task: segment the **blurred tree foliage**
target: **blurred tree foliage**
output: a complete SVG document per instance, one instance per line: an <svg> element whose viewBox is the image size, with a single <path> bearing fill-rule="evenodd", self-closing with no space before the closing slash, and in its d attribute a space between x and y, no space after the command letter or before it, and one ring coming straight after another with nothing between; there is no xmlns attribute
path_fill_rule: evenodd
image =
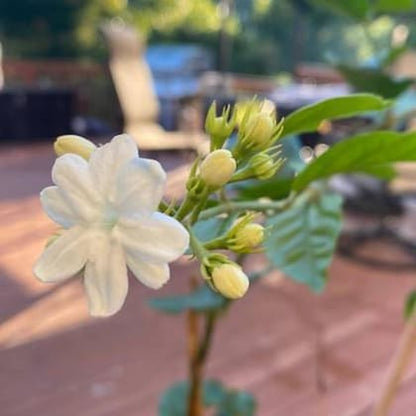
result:
<svg viewBox="0 0 416 416"><path fill-rule="evenodd" d="M102 59L107 55L98 30L100 23L105 19L121 19L135 25L148 36L150 42L186 42L201 43L217 51L221 31L228 33L228 37L233 46L230 71L273 75L280 71L290 71L300 61L321 62L330 57L352 62L368 59L374 52L374 42L370 46L359 22L351 18L351 14L363 14L366 10L351 8L343 9L345 5L358 3L344 0L227 0L233 11L225 23L221 21L218 4L220 0L17 0L0 2L0 38L3 43L6 56L25 57L87 57L91 59ZM397 19L380 15L369 28L381 44L388 41ZM387 5L409 2L414 0L370 0L380 3L380 12L389 12ZM316 7L328 4L341 13L335 15L324 7Z"/></svg>

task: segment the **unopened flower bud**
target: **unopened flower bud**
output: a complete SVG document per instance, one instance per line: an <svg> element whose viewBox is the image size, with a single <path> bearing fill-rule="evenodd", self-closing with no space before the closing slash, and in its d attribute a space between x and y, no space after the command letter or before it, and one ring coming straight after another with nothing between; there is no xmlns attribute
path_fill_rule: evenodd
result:
<svg viewBox="0 0 416 416"><path fill-rule="evenodd" d="M250 159L250 165L256 178L263 180L269 179L274 176L279 166L275 162L272 156L267 153L259 153L255 155Z"/></svg>
<svg viewBox="0 0 416 416"><path fill-rule="evenodd" d="M92 153L97 147L90 141L80 136L74 135L62 135L57 138L54 144L54 150L57 156L61 156L65 154L70 153L76 154L88 160Z"/></svg>
<svg viewBox="0 0 416 416"><path fill-rule="evenodd" d="M234 238L235 239L234 243L236 247L241 247L246 252L259 246L263 242L264 236L264 228L261 224L251 223L246 225L242 228L237 231Z"/></svg>
<svg viewBox="0 0 416 416"><path fill-rule="evenodd" d="M273 134L275 125L275 122L273 117L267 114L260 112L251 118L248 122L244 129L243 134L245 134L248 140L252 142L254 146L258 147L267 144L267 143Z"/></svg>
<svg viewBox="0 0 416 416"><path fill-rule="evenodd" d="M236 169L236 162L230 151L223 149L219 149L210 153L201 164L200 169L200 177L206 185L214 189L220 188L230 180Z"/></svg>
<svg viewBox="0 0 416 416"><path fill-rule="evenodd" d="M212 272L212 283L216 290L225 297L231 299L238 299L245 295L249 286L249 280L247 276L237 264L233 263L226 263L214 268Z"/></svg>
<svg viewBox="0 0 416 416"><path fill-rule="evenodd" d="M234 155L244 155L248 151L261 151L270 149L279 138L283 129L283 118L278 124L276 121L276 111L274 103L268 100L260 101L255 100L245 105L244 113L239 124L238 144L234 150Z"/></svg>
<svg viewBox="0 0 416 416"><path fill-rule="evenodd" d="M228 106L224 107L220 116L217 117L216 112L216 102L214 101L211 105L207 114L205 124L205 130L211 137L212 144L214 149L221 148L226 140L231 134L234 129L236 122L236 114L235 110L230 118L231 108L232 107Z"/></svg>

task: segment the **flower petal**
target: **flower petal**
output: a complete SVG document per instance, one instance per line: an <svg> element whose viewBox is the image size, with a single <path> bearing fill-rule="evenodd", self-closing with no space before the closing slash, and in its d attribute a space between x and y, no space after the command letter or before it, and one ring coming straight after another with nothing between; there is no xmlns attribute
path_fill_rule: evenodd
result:
<svg viewBox="0 0 416 416"><path fill-rule="evenodd" d="M52 178L54 183L58 186L63 197L74 213L80 220L89 221L93 220L98 214L100 207L102 203L102 199L96 189L93 182L89 171L88 164L84 159L77 155L73 154L65 154L56 160L52 170Z"/></svg>
<svg viewBox="0 0 416 416"><path fill-rule="evenodd" d="M169 279L170 275L169 266L165 263L155 263L144 261L140 258L127 254L126 258L128 267L137 279L143 283L144 285L153 289L158 289L164 285Z"/></svg>
<svg viewBox="0 0 416 416"><path fill-rule="evenodd" d="M51 186L43 189L40 194L40 199L42 206L44 210L51 219L65 228L69 228L75 224L77 219L73 212L70 208L68 204L65 200L60 190L57 186Z"/></svg>
<svg viewBox="0 0 416 416"><path fill-rule="evenodd" d="M116 180L119 169L131 160L138 157L138 150L135 142L128 134L123 134L114 137L110 142L100 147L93 152L89 160L90 171L94 181L97 185L99 192L107 197L110 201L114 201Z"/></svg>
<svg viewBox="0 0 416 416"><path fill-rule="evenodd" d="M85 265L87 258L89 234L85 229L79 226L67 230L44 250L34 267L33 271L37 278L45 282L58 282L73 276L79 272Z"/></svg>
<svg viewBox="0 0 416 416"><path fill-rule="evenodd" d="M180 222L164 214L155 212L151 217L137 219L122 218L116 227L115 231L123 245L129 256L140 258L145 261L156 262L170 262L181 256L185 251L189 243L189 235L187 231Z"/></svg>
<svg viewBox="0 0 416 416"><path fill-rule="evenodd" d="M85 269L84 282L89 302L89 309L92 316L109 316L114 314L119 311L123 304L127 295L128 287L128 279L125 258L120 244L109 235L104 233L94 238L94 253L87 262Z"/></svg>
<svg viewBox="0 0 416 416"><path fill-rule="evenodd" d="M158 161L148 159L136 158L125 165L119 172L117 180L116 193L116 203L119 211L126 216L131 216L138 213L150 215L156 210L162 198L166 180L166 174Z"/></svg>

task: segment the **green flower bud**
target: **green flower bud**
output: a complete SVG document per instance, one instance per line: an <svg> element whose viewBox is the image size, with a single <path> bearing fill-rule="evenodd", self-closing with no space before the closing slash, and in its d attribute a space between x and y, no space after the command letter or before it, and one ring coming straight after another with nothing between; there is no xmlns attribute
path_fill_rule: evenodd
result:
<svg viewBox="0 0 416 416"><path fill-rule="evenodd" d="M276 111L274 103L268 100L261 101L254 100L241 107L240 104L238 117L239 121L239 142L237 146L238 149L237 154L244 154L245 151L260 151L269 149L278 139L283 129L283 119L278 124L276 121ZM244 112L241 116L242 108L244 108Z"/></svg>
<svg viewBox="0 0 416 416"><path fill-rule="evenodd" d="M252 169L254 174L258 179L265 180L270 178L274 176L278 168L278 166L275 162L272 156L267 153L258 153L251 158L249 164Z"/></svg>
<svg viewBox="0 0 416 416"><path fill-rule="evenodd" d="M212 272L212 284L217 291L226 298L233 299L241 298L247 292L249 285L249 280L247 276L237 264L233 263L226 263L214 268Z"/></svg>
<svg viewBox="0 0 416 416"><path fill-rule="evenodd" d="M264 229L262 225L253 222L256 217L255 213L250 212L237 219L225 235L223 248L231 250L238 253L253 253L263 241L264 235Z"/></svg>
<svg viewBox="0 0 416 416"><path fill-rule="evenodd" d="M251 223L246 225L237 231L234 238L234 243L235 247L239 247L241 251L248 252L253 249L257 247L263 242L264 236L264 228L261 224Z"/></svg>
<svg viewBox="0 0 416 416"><path fill-rule="evenodd" d="M97 148L94 143L80 136L74 135L63 135L58 137L54 143L54 150L57 156L61 156L65 154L70 153L76 154L88 160L92 152Z"/></svg>
<svg viewBox="0 0 416 416"><path fill-rule="evenodd" d="M214 151L207 155L207 156L201 164L199 173L200 177L205 184L211 188L217 189L229 182L236 169L236 162L230 151L224 149L220 149Z"/></svg>
<svg viewBox="0 0 416 416"><path fill-rule="evenodd" d="M217 149L222 147L226 139L230 136L233 131L235 127L236 121L236 113L234 110L230 119L231 107L227 106L223 108L221 116L217 117L216 106L215 100L211 105L207 114L205 122L205 129L207 133L211 136L212 149Z"/></svg>
<svg viewBox="0 0 416 416"><path fill-rule="evenodd" d="M253 144L253 147L262 148L266 145L273 134L275 126L275 121L272 116L264 113L259 113L249 119L242 132L246 137L246 140L249 141Z"/></svg>

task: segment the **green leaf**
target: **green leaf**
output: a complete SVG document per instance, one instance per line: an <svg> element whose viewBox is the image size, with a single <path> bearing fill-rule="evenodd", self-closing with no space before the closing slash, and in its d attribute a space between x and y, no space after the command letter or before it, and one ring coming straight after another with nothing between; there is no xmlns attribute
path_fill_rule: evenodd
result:
<svg viewBox="0 0 416 416"><path fill-rule="evenodd" d="M186 415L187 405L187 399L189 388L187 382L180 382L175 384L168 389L164 393L161 397L159 403L159 408L158 410L159 416L181 416Z"/></svg>
<svg viewBox="0 0 416 416"><path fill-rule="evenodd" d="M293 182L293 190L300 191L305 189L311 182L332 176L339 173L363 173L380 175L385 178L391 177L392 171L389 167L389 163L404 161L416 161L416 133L403 133L387 131L378 131L374 132L361 134L342 141L329 148L326 152L306 166L304 170L300 172Z"/></svg>
<svg viewBox="0 0 416 416"><path fill-rule="evenodd" d="M310 132L317 130L322 121L350 117L364 112L385 110L391 103L376 95L370 94L351 94L351 95L332 98L318 102L318 103L303 107L292 113L285 119L283 135L285 136L290 134Z"/></svg>
<svg viewBox="0 0 416 416"><path fill-rule="evenodd" d="M314 3L320 6L330 10L334 12L351 18L355 20L364 20L367 16L369 12L370 5L368 0L313 0Z"/></svg>
<svg viewBox="0 0 416 416"><path fill-rule="evenodd" d="M264 197L268 197L274 200L277 200L285 198L289 195L292 186L293 178L282 178L276 177L269 180L263 181L254 181L250 183L250 186L245 186L237 187L239 197L245 200L250 199L256 199Z"/></svg>
<svg viewBox="0 0 416 416"><path fill-rule="evenodd" d="M193 227L193 231L197 238L203 242L211 240L217 237L223 233L224 229L226 220L224 218L220 218L216 217L217 218L212 218L202 221L197 222Z"/></svg>
<svg viewBox="0 0 416 416"><path fill-rule="evenodd" d="M406 300L404 307L404 316L406 320L410 318L413 313L415 312L416 300L416 290L412 290L414 291L411 291Z"/></svg>
<svg viewBox="0 0 416 416"><path fill-rule="evenodd" d="M164 392L159 402L159 411L158 409L159 416L183 416L187 414L187 401L189 393L189 383L186 381L182 381L174 384ZM213 380L207 380L203 382L202 391L203 401L204 407L217 406L223 401L226 394L223 387L220 382Z"/></svg>
<svg viewBox="0 0 416 416"><path fill-rule="evenodd" d="M266 224L269 228L266 236L265 245L266 256L272 264L293 279L306 284L316 291L322 290L326 282L328 268L331 261L341 227L342 198L338 194L328 192L321 194L317 193L314 198L310 198L307 193L301 194L289 209L267 220Z"/></svg>
<svg viewBox="0 0 416 416"><path fill-rule="evenodd" d="M246 392L240 391L229 391L220 404L216 416L254 416L256 409L256 403L254 397L250 394Z"/></svg>
<svg viewBox="0 0 416 416"><path fill-rule="evenodd" d="M149 305L152 307L163 312L171 314L178 314L187 310L193 310L197 312L206 312L218 309L224 307L227 303L226 299L212 290L205 284L203 284L193 292L189 294L155 298L149 300Z"/></svg>
<svg viewBox="0 0 416 416"><path fill-rule="evenodd" d="M254 398L248 393L240 391L232 390L227 391L220 382L213 380L205 380L202 386L202 400L205 408L215 407L217 410L216 416L254 416L256 405ZM159 407L158 412L159 416L185 416L187 413L189 389L189 384L186 380L175 384L168 388L162 396L159 402Z"/></svg>
<svg viewBox="0 0 416 416"><path fill-rule="evenodd" d="M409 88L414 83L414 79L396 79L388 75L377 69L367 68L356 68L343 65L338 65L337 68L341 73L347 82L357 91L378 94L385 98L390 99L395 98Z"/></svg>
<svg viewBox="0 0 416 416"><path fill-rule="evenodd" d="M415 9L415 0L375 0L375 2L373 5L373 10L377 13L397 13L410 11Z"/></svg>

